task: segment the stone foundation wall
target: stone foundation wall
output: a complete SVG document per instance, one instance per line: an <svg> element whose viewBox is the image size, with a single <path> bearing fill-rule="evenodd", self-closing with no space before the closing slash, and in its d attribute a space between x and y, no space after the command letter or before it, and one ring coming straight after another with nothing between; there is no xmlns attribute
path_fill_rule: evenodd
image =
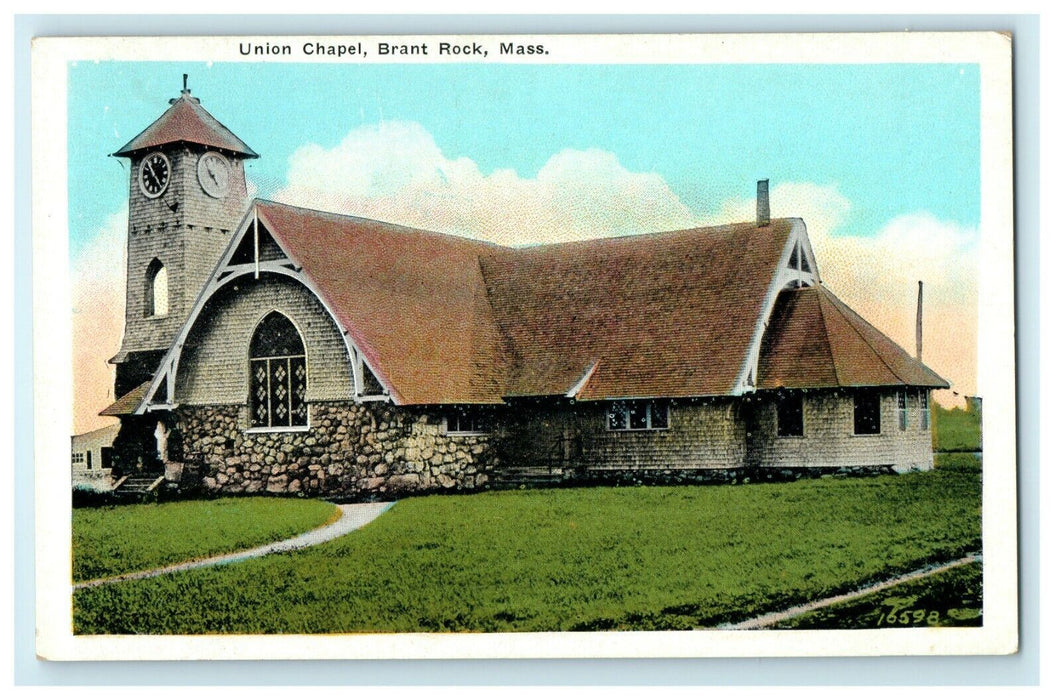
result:
<svg viewBox="0 0 1061 700"><path fill-rule="evenodd" d="M444 431L441 415L391 406L382 402L325 402L309 404L310 427L302 431L249 431L245 405L189 406L178 409L178 421L184 446L184 462L199 471L202 486L209 491L228 493L291 493L356 499L436 491L469 490L485 487L498 460L488 435L448 435Z"/></svg>

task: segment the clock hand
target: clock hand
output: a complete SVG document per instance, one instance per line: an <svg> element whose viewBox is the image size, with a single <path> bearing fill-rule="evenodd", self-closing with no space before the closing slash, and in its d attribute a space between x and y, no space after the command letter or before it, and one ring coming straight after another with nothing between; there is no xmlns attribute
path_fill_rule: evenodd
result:
<svg viewBox="0 0 1061 700"><path fill-rule="evenodd" d="M145 169L145 173L150 176L153 181L155 185L161 187L161 184L153 169L153 166L149 163L147 168Z"/></svg>

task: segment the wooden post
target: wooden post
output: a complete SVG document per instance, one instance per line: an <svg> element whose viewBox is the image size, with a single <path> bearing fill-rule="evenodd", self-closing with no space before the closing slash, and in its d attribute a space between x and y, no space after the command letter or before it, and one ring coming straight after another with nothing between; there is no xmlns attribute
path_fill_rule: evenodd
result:
<svg viewBox="0 0 1061 700"><path fill-rule="evenodd" d="M916 316L916 329L915 333L916 339L916 356L919 363L922 359L922 334L923 312L923 281L918 281L918 288L917 309Z"/></svg>
<svg viewBox="0 0 1061 700"><path fill-rule="evenodd" d="M255 280L259 279L260 275L259 250L259 232L257 210L255 205L254 212L254 250L255 272Z"/></svg>

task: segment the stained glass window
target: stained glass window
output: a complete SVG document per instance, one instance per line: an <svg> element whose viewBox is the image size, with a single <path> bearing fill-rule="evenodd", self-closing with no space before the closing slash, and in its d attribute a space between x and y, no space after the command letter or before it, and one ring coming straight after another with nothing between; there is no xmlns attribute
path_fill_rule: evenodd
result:
<svg viewBox="0 0 1061 700"><path fill-rule="evenodd" d="M260 322L252 338L250 346L250 393L249 402L252 427L287 427L307 425L308 413L305 401L308 374L306 367L305 349L298 331L288 318L277 312L271 312Z"/></svg>

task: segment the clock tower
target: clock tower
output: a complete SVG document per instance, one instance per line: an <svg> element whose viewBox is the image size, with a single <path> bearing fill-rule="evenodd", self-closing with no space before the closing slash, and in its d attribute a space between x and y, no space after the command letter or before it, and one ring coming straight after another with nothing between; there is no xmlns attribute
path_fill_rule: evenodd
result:
<svg viewBox="0 0 1061 700"><path fill-rule="evenodd" d="M125 327L121 351L110 361L116 365L115 396L120 398L150 378L188 315L198 295L248 205L244 161L259 156L201 106L199 99L192 96L184 75L184 89L157 120L112 155L130 159L130 168Z"/></svg>

